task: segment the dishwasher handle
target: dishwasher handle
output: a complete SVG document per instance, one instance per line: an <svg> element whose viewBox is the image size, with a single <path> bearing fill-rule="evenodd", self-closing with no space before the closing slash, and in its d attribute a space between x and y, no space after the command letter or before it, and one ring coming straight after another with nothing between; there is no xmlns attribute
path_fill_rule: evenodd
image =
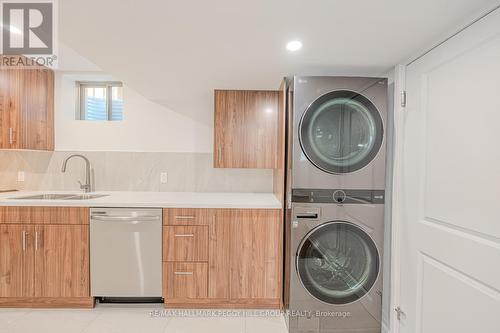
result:
<svg viewBox="0 0 500 333"><path fill-rule="evenodd" d="M132 222L136 221L139 222L152 221L156 221L160 220L160 216L154 215L134 216L136 217L130 216L120 216L100 215L93 215L92 217L91 215L91 220L95 220L109 222Z"/></svg>

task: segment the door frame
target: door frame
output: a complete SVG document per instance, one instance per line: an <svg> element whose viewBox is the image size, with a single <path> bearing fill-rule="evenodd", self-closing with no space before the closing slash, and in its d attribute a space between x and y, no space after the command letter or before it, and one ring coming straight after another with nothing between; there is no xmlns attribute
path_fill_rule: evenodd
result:
<svg viewBox="0 0 500 333"><path fill-rule="evenodd" d="M402 188L401 179L402 178L400 166L402 162L400 156L402 156L404 135L401 132L403 121L404 112L403 99L407 99L403 94L406 87L406 65L400 65L395 66L394 95L394 110L393 115L394 119L393 134L393 150L392 195L391 224L391 248L390 279L391 283L390 290L389 317L389 332L394 333L399 333L399 323L395 309L400 302L400 289L401 281L400 277L401 269L401 246L400 242L401 238L401 234L400 227L403 214L403 209L400 204L400 200Z"/></svg>

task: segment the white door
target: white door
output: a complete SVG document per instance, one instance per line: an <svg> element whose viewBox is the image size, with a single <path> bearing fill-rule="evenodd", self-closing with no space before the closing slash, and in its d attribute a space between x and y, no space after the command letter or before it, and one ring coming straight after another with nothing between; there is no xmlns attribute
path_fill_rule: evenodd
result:
<svg viewBox="0 0 500 333"><path fill-rule="evenodd" d="M405 313L399 322L399 333L473 333L500 333L500 10L496 10L406 68L407 107L396 118L398 129L397 139L401 145L400 156L396 158L396 213L393 219L400 222L400 306Z"/></svg>

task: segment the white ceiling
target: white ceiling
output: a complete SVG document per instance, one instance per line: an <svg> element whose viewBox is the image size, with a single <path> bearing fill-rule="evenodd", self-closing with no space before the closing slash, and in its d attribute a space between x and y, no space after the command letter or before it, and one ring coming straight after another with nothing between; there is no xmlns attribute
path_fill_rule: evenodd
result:
<svg viewBox="0 0 500 333"><path fill-rule="evenodd" d="M283 76L298 74L321 75L380 75L396 64L420 52L450 32L496 4L498 0L225 0L60 0L59 39L110 74L126 83L149 99L207 124L211 123L212 95L213 88L256 89L276 89ZM296 53L287 52L285 46L291 38L303 41L303 49Z"/></svg>

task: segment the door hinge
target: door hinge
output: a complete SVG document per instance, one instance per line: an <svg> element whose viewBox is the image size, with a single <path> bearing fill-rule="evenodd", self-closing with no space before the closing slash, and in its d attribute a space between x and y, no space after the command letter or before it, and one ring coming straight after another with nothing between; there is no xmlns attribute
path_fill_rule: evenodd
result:
<svg viewBox="0 0 500 333"><path fill-rule="evenodd" d="M405 317L406 315L404 311L403 312L400 306L398 306L393 310L396 312L397 320L400 321L402 317Z"/></svg>
<svg viewBox="0 0 500 333"><path fill-rule="evenodd" d="M401 91L401 107L406 107L407 103L407 92L405 91Z"/></svg>

